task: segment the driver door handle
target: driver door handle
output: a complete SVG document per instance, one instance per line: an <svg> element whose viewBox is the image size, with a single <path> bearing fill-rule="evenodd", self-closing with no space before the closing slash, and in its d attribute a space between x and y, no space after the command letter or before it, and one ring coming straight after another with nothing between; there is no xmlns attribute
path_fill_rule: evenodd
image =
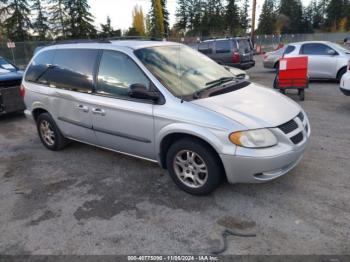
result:
<svg viewBox="0 0 350 262"><path fill-rule="evenodd" d="M93 108L92 111L92 113L98 115L105 116L106 114L105 110L98 108Z"/></svg>

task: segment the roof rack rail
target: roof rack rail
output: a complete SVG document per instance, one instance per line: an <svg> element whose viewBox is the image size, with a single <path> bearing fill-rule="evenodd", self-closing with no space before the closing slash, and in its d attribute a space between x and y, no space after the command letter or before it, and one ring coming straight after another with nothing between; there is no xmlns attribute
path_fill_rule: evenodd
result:
<svg viewBox="0 0 350 262"><path fill-rule="evenodd" d="M88 43L110 43L112 42L106 39L82 39L80 40L69 40L55 41L54 40L53 45L67 44L71 44Z"/></svg>
<svg viewBox="0 0 350 262"><path fill-rule="evenodd" d="M115 37L107 38L107 40L132 40L149 41L160 41L164 40L162 38L150 37L134 36L123 36L121 37Z"/></svg>

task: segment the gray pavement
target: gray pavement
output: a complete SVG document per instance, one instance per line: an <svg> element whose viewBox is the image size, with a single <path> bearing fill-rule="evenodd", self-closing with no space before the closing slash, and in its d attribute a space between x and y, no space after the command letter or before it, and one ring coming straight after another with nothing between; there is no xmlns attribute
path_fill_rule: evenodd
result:
<svg viewBox="0 0 350 262"><path fill-rule="evenodd" d="M318 82L312 84L306 94L306 101L301 104L309 116L312 128L311 143L300 165L286 176L267 184L251 185L234 185L224 184L212 195L204 197L194 197L179 190L164 170L154 164L74 142L65 150L58 152L47 151L40 143L34 125L22 116L0 117L0 254L165 254L210 254L222 245L221 233L225 228L244 233L255 233L256 237L249 238L229 236L227 254L243 255L248 254L350 254L350 98L341 94L336 83ZM272 86L273 72L261 68L261 57L257 57L257 66L248 72L254 82ZM299 100L293 94L292 99Z"/></svg>

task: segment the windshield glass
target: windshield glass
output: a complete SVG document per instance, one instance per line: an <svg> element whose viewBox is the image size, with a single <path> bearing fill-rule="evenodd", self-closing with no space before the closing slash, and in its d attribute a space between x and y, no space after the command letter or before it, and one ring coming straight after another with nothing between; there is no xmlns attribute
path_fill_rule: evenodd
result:
<svg viewBox="0 0 350 262"><path fill-rule="evenodd" d="M180 45L176 45L172 46L163 46L139 49L134 52L140 60L155 77L176 96L188 96L206 88L212 82L224 78L232 78L234 75L221 66L206 56L186 46Z"/></svg>
<svg viewBox="0 0 350 262"><path fill-rule="evenodd" d="M16 69L15 67L6 60L5 59L0 57L0 69L3 69L11 71L15 71Z"/></svg>
<svg viewBox="0 0 350 262"><path fill-rule="evenodd" d="M334 43L332 43L335 48L339 50L348 54L350 53L350 50L345 48L345 47L342 46L338 44Z"/></svg>

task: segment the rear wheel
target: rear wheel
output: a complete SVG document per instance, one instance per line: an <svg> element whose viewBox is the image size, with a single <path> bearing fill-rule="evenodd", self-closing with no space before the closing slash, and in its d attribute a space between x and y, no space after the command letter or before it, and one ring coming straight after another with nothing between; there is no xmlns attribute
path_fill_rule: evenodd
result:
<svg viewBox="0 0 350 262"><path fill-rule="evenodd" d="M220 161L214 152L207 146L199 141L192 139L183 139L174 143L170 148L167 154L167 165L170 175L175 183L184 191L194 195L207 195L216 189L220 184L223 178L223 170Z"/></svg>
<svg viewBox="0 0 350 262"><path fill-rule="evenodd" d="M54 121L50 115L51 114L45 113L43 113L38 116L37 121L37 128L39 136L41 140L45 147L51 150L56 151L63 149L66 145L67 145L68 141L62 134Z"/></svg>

